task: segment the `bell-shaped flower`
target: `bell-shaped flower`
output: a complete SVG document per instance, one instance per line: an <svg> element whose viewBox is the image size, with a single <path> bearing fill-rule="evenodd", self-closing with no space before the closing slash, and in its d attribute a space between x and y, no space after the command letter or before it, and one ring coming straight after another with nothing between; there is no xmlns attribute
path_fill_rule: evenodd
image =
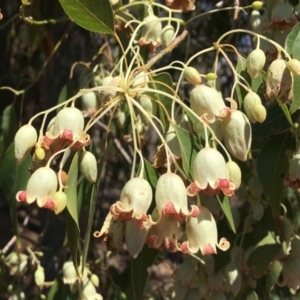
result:
<svg viewBox="0 0 300 300"><path fill-rule="evenodd" d="M144 245L147 238L149 232L147 228L140 228L137 222L133 219L128 221L125 224L125 242L127 246L128 251L133 258L136 258L142 249Z"/></svg>
<svg viewBox="0 0 300 300"><path fill-rule="evenodd" d="M181 245L181 249L183 253L196 253L200 250L203 256L204 255L216 254L216 247L224 251L229 250L230 244L225 238L221 238L220 242L218 242L218 237L217 228L215 220L212 215L208 209L202 206L200 208L200 212L197 218L192 218L188 217L186 223L185 227L186 231L187 241Z"/></svg>
<svg viewBox="0 0 300 300"><path fill-rule="evenodd" d="M94 285L90 279L88 278L87 278L83 281L82 292L82 299L91 300L103 300L103 299L102 295L98 294Z"/></svg>
<svg viewBox="0 0 300 300"><path fill-rule="evenodd" d="M47 208L54 210L55 206L55 202L53 198L56 191L58 182L56 174L51 168L47 167L41 167L34 172L28 181L27 186L25 191L19 191L16 196L16 200L20 202L25 202L29 204L34 203L32 202L37 201L37 206Z"/></svg>
<svg viewBox="0 0 300 300"><path fill-rule="evenodd" d="M48 145L50 145L55 142L59 142L56 146L56 150L58 150L65 144L73 144L72 149L75 150L83 146L85 147L89 145L90 141L90 136L83 131L84 127L84 118L82 112L78 109L74 107L65 107L58 113L51 128L51 131L47 131L43 138L43 142Z"/></svg>
<svg viewBox="0 0 300 300"><path fill-rule="evenodd" d="M294 155L289 164L289 171L287 175L285 175L284 180L284 185L285 185L298 190L300 187L300 154L295 154L297 155Z"/></svg>
<svg viewBox="0 0 300 300"><path fill-rule="evenodd" d="M204 194L211 195L219 194L220 190L227 196L232 196L236 188L233 182L231 182L229 178L229 174L225 159L220 152L213 148L205 147L199 151L194 160L193 165L194 182L188 187L188 190L191 195L195 194L200 191L204 191Z"/></svg>
<svg viewBox="0 0 300 300"><path fill-rule="evenodd" d="M162 23L159 19L159 18L152 14L149 14L143 21L141 36L139 40L139 44L140 46L147 45L149 46L149 50L152 54L154 52L156 48L160 46L161 42Z"/></svg>
<svg viewBox="0 0 300 300"><path fill-rule="evenodd" d="M185 221L187 216L197 217L199 213L199 208L195 205L191 205L191 211L188 210L188 202L186 188L181 178L175 173L168 172L159 177L157 184L155 197L157 209L160 216L165 215L171 218Z"/></svg>
<svg viewBox="0 0 300 300"><path fill-rule="evenodd" d="M14 139L14 152L17 163L17 165L20 165L26 158L36 143L37 139L37 133L35 129L32 125L26 124L21 127L17 132Z"/></svg>
<svg viewBox="0 0 300 300"><path fill-rule="evenodd" d="M173 9L180 9L184 12L192 11L195 10L195 0L166 0L166 5Z"/></svg>
<svg viewBox="0 0 300 300"><path fill-rule="evenodd" d="M147 239L145 243L151 248L155 248L159 250L164 250L164 246L168 251L173 252L180 251L180 248L178 244L178 240L181 233L181 227L179 221L166 215L160 216L158 212L157 207L152 214L152 218L154 221L158 220L151 228Z"/></svg>
<svg viewBox="0 0 300 300"><path fill-rule="evenodd" d="M213 123L217 118L223 118L227 115L230 110L230 108L226 106L222 97L220 93L215 89L204 84L200 84L193 89L190 94L190 99L191 107L196 114L201 117L203 116L209 123Z"/></svg>
<svg viewBox="0 0 300 300"><path fill-rule="evenodd" d="M245 114L238 110L231 110L229 114L223 119L222 124L222 130L225 143L226 147L231 154L236 158L242 161L246 161L248 153L251 147L252 135L250 122Z"/></svg>
<svg viewBox="0 0 300 300"><path fill-rule="evenodd" d="M114 218L123 221L128 221L134 219L137 221L140 228L144 228L145 224L144 222L147 221L147 211L151 204L152 198L152 189L148 181L142 178L137 177L132 179L127 182L122 191L120 196L120 200L111 206L110 211Z"/></svg>
<svg viewBox="0 0 300 300"><path fill-rule="evenodd" d="M293 11L293 7L291 4L287 3L279 3L272 9L271 16L271 21L265 24L266 28L269 29L278 29L282 31L289 29L294 27L294 26L298 21Z"/></svg>

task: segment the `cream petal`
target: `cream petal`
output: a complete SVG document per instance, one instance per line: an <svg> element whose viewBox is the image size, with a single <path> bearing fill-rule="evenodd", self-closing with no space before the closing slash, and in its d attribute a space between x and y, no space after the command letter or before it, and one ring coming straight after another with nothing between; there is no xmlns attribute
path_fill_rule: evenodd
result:
<svg viewBox="0 0 300 300"><path fill-rule="evenodd" d="M27 192L27 203L33 203L36 199L39 206L43 206L45 203L47 198L52 198L57 189L57 177L55 173L51 168L47 167L41 167L34 172L30 178L28 182L26 190Z"/></svg>
<svg viewBox="0 0 300 300"><path fill-rule="evenodd" d="M219 184L219 179L228 179L229 175L225 160L220 152L213 148L204 148L199 151L194 160L193 164L193 168L194 178L197 183L201 189L205 189L209 183L211 188L216 189Z"/></svg>

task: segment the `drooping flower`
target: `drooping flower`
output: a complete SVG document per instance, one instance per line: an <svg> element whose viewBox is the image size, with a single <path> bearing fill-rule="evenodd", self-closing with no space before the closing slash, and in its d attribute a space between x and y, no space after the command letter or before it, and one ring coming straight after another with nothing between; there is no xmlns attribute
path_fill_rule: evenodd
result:
<svg viewBox="0 0 300 300"><path fill-rule="evenodd" d="M219 194L220 190L227 196L232 196L236 188L234 184L230 181L229 177L229 173L227 168L225 159L220 152L213 148L205 147L199 151L194 160L193 165L194 182L189 186L188 190L192 195L202 190L205 194L210 195Z"/></svg>
<svg viewBox="0 0 300 300"><path fill-rule="evenodd" d="M191 107L197 115L201 117L203 116L208 122L212 123L218 118L223 118L227 115L230 110L225 104L223 99L220 93L215 89L204 84L200 84L193 89L190 94L190 99Z"/></svg>
<svg viewBox="0 0 300 300"><path fill-rule="evenodd" d="M222 124L222 131L226 147L231 154L236 158L242 161L246 161L249 150L250 150L252 138L252 134L250 122L245 114L238 110L231 110L229 114L223 119Z"/></svg>
<svg viewBox="0 0 300 300"><path fill-rule="evenodd" d="M188 217L186 223L186 228L187 241L181 245L181 249L183 253L196 253L200 250L203 255L216 254L216 247L224 251L225 251L229 248L230 244L225 238L221 238L220 242L218 242L218 237L217 228L215 220L212 215L208 209L202 206L200 208L200 212L197 218L192 218Z"/></svg>
<svg viewBox="0 0 300 300"><path fill-rule="evenodd" d="M23 162L30 152L35 144L36 144L37 138L37 133L35 129L32 125L26 124L21 127L17 132L14 139L14 152L17 163L19 165Z"/></svg>
<svg viewBox="0 0 300 300"><path fill-rule="evenodd" d="M53 199L55 193L57 189L57 177L55 172L51 168L47 167L41 167L34 172L28 181L27 186L25 191L19 191L16 196L16 200L20 202L25 202L29 204L34 203L32 202L37 201L37 206L47 208L54 210L55 206L55 202Z"/></svg>
<svg viewBox="0 0 300 300"><path fill-rule="evenodd" d="M78 109L74 107L66 107L59 111L55 119L53 124L50 128L51 131L47 131L43 138L43 142L48 145L50 145L56 142L55 147L57 151L65 144L73 144L72 149L76 150L82 146L87 147L90 143L90 136L83 131L84 127L84 118L82 112Z"/></svg>
<svg viewBox="0 0 300 300"><path fill-rule="evenodd" d="M191 205L191 211L188 210L188 204L186 188L181 178L175 173L167 172L158 179L155 196L156 204L159 215L161 216L165 215L171 218L184 221L188 215L189 216L196 217L199 213L199 208L195 205Z"/></svg>
<svg viewBox="0 0 300 300"><path fill-rule="evenodd" d="M300 154L295 154L297 155L294 155L289 164L289 171L287 175L285 176L284 181L284 185L288 186L295 189L299 189L300 187Z"/></svg>
<svg viewBox="0 0 300 300"><path fill-rule="evenodd" d="M155 49L161 45L161 40L162 24L158 17L152 14L149 14L143 21L143 23L141 37L139 40L139 45L142 46L146 45L149 47L149 51L152 53L156 50Z"/></svg>
<svg viewBox="0 0 300 300"><path fill-rule="evenodd" d="M132 219L136 220L140 228L144 228L145 224L144 222L147 221L147 211L150 206L152 199L152 190L150 185L148 181L142 178L137 177L132 179L128 181L122 190L120 197L120 200L111 206L110 211L114 218L123 221L128 221Z"/></svg>
<svg viewBox="0 0 300 300"><path fill-rule="evenodd" d="M175 252L181 250L178 244L178 240L181 233L181 229L180 222L176 219L168 217L170 216L164 215L160 216L157 207L152 214L152 219L159 221L155 223L150 230L149 235L145 243L151 248L155 248L159 250L163 250L164 246L169 252Z"/></svg>
<svg viewBox="0 0 300 300"><path fill-rule="evenodd" d="M265 24L266 28L268 29L272 29L274 28L283 31L290 28L293 28L294 26L298 21L293 11L293 7L291 4L287 3L279 3L272 9L271 16L271 21Z"/></svg>

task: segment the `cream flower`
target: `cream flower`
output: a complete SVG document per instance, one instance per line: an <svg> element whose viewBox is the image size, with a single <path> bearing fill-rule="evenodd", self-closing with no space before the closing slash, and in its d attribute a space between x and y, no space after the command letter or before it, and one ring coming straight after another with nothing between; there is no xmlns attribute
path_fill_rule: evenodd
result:
<svg viewBox="0 0 300 300"><path fill-rule="evenodd" d="M230 109L226 106L220 93L215 89L204 84L200 84L193 89L190 94L190 99L191 107L198 116L206 118L209 123L213 123L217 118L223 118L229 113Z"/></svg>
<svg viewBox="0 0 300 300"><path fill-rule="evenodd" d="M152 54L158 46L159 47L161 44L161 40L162 24L158 17L152 14L148 15L143 21L142 31L140 41L139 39L139 44L140 46L147 45L149 46L149 49Z"/></svg>
<svg viewBox="0 0 300 300"><path fill-rule="evenodd" d="M164 174L158 179L155 196L156 204L158 212L160 216L165 215L172 218L185 221L187 216L196 217L199 213L198 207L194 205L191 206L193 210L189 211L188 208L187 195L186 188L182 180L179 176L174 173L169 172Z"/></svg>
<svg viewBox="0 0 300 300"><path fill-rule="evenodd" d="M84 127L84 118L82 112L78 109L74 107L66 107L59 111L54 121L54 123L51 127L51 131L47 131L43 138L43 142L48 145L50 145L57 141L56 147L56 151L60 149L65 143L70 144L74 143L71 149L75 150L83 146L88 146L90 142L90 136L83 131Z"/></svg>
<svg viewBox="0 0 300 300"><path fill-rule="evenodd" d="M57 189L57 177L55 172L51 168L47 167L41 167L34 172L30 178L27 184L26 191L19 191L16 196L16 200L20 202L26 202L29 204L34 203L32 202L37 201L37 205L40 207L48 208L53 210L55 207L55 202L53 199L55 193Z"/></svg>
<svg viewBox="0 0 300 300"><path fill-rule="evenodd" d="M225 160L221 153L215 149L206 147L200 150L196 156L194 160L193 165L194 182L188 187L188 191L190 194L194 194L202 190L206 194L210 195L214 194L218 194L221 190L224 194L228 196L232 196L236 188L234 184L229 180L229 174Z"/></svg>
<svg viewBox="0 0 300 300"><path fill-rule="evenodd" d="M168 217L167 215L160 216L156 208L152 214L152 218L155 220L159 220L151 228L146 243L151 248L155 248L159 250L164 250L164 246L168 251L173 252L179 251L180 249L178 245L178 239L181 233L181 229L179 221L173 218Z"/></svg>
<svg viewBox="0 0 300 300"><path fill-rule="evenodd" d="M229 249L230 244L225 238L221 238L220 242L218 244L217 228L216 223L212 215L208 209L202 206L200 209L200 213L197 218L192 218L188 217L186 223L186 228L187 242L185 242L181 245L181 249L183 253L196 253L200 250L203 255L216 254L216 246L220 249L224 251Z"/></svg>
<svg viewBox="0 0 300 300"><path fill-rule="evenodd" d="M147 211L150 206L152 199L152 189L148 181L142 178L137 177L132 179L127 182L123 189L121 193L120 200L111 206L110 211L114 218L122 221L128 221L134 219L139 223L140 228L144 228L145 224L144 223L147 219Z"/></svg>

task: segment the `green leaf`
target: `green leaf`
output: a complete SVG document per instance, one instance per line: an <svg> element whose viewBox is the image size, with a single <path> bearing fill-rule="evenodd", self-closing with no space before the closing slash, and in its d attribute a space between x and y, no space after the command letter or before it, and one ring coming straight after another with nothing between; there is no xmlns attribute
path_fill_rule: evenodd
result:
<svg viewBox="0 0 300 300"><path fill-rule="evenodd" d="M247 266L251 269L255 277L258 278L265 274L270 264L273 260L276 255L281 249L281 244L278 237L276 233L276 225L275 225L271 210L267 207L265 207L264 215L260 222L253 225L253 232L245 236L245 243L248 247L248 252L250 251L249 255L246 261Z"/></svg>
<svg viewBox="0 0 300 300"><path fill-rule="evenodd" d="M228 221L233 232L236 233L236 231L232 214L228 197L226 196L224 196L222 202L218 196L217 197L217 198L220 204L222 210Z"/></svg>
<svg viewBox="0 0 300 300"><path fill-rule="evenodd" d="M293 56L293 58L300 59L300 22L298 22L293 28L289 34L288 35L285 41L285 49L288 53L289 54Z"/></svg>
<svg viewBox="0 0 300 300"><path fill-rule="evenodd" d="M65 190L65 192L67 196L68 201L67 202L67 208L70 215L73 219L79 230L78 217L77 188L78 172L79 154L80 153L76 152L73 158L71 165L69 169L67 181L67 187Z"/></svg>
<svg viewBox="0 0 300 300"><path fill-rule="evenodd" d="M294 58L300 60L300 22L298 22L293 28L292 30L287 37L285 43L285 50ZM300 77L298 76L293 75L294 79L293 86L293 99L292 104L290 108L290 114L292 114L297 110L300 105Z"/></svg>
<svg viewBox="0 0 300 300"><path fill-rule="evenodd" d="M0 131L0 156L5 152L8 147L14 140L14 136L17 130L17 124L16 115L14 107L15 106L11 104L4 109L3 114L1 118Z"/></svg>
<svg viewBox="0 0 300 300"><path fill-rule="evenodd" d="M194 135L178 126L174 124L174 128L178 139L181 151L183 168L185 172L189 175L190 179L192 179L192 164L196 155L202 147L201 145L195 137Z"/></svg>
<svg viewBox="0 0 300 300"><path fill-rule="evenodd" d="M174 96L173 85L172 79L169 73L159 73L161 74L151 76L153 88L156 90L163 92L170 95L170 96ZM166 110L169 116L171 115L172 100L170 97L163 95L159 93L155 93L154 97L165 107L165 110L163 109L160 104L158 104L158 108L160 119L162 122L167 131L169 123L167 122L166 121L165 116L166 112L164 111Z"/></svg>
<svg viewBox="0 0 300 300"><path fill-rule="evenodd" d="M69 300L77 300L78 298L78 293L71 293L69 285L64 284L61 279L60 277L61 276L57 277L51 286L51 287L47 295L47 300L62 300L60 299Z"/></svg>
<svg viewBox="0 0 300 300"><path fill-rule="evenodd" d="M266 275L264 279L265 279L265 283L263 284L265 291L265 299L269 298L269 295L270 291L278 281L280 274L282 270L282 265L279 261L275 260L274 260L272 264L271 268Z"/></svg>
<svg viewBox="0 0 300 300"><path fill-rule="evenodd" d="M148 268L153 264L158 253L158 250L150 248L146 245L145 245L140 253L136 259L131 259L131 273L132 283L129 288L127 292L127 299L138 300L142 299L143 292L149 275Z"/></svg>
<svg viewBox="0 0 300 300"><path fill-rule="evenodd" d="M68 84L64 85L60 92L57 103L58 104L62 103L68 99L68 85L66 85ZM58 113L63 107L63 105L61 106L56 109L56 113Z"/></svg>
<svg viewBox="0 0 300 300"><path fill-rule="evenodd" d="M260 181L263 186L265 194L267 197L274 216L280 217L280 204L283 199L283 188L284 190L282 175L288 171L288 160L286 154L285 155L287 149L295 149L292 140L288 137L290 136L289 131L280 135L275 136L270 140L266 144L261 150L258 156L257 161L257 169Z"/></svg>
<svg viewBox="0 0 300 300"><path fill-rule="evenodd" d="M114 21L113 12L109 0L99 0L101 1L93 0L60 0L60 2L67 15L76 23L80 26L86 29L94 32L114 34Z"/></svg>
<svg viewBox="0 0 300 300"><path fill-rule="evenodd" d="M78 254L77 256L78 251L77 251L79 236L79 230L78 225L74 220L70 213L68 211L67 213L67 235L68 243L70 250L72 259L74 266L74 267L78 275L79 275L78 264Z"/></svg>
<svg viewBox="0 0 300 300"><path fill-rule="evenodd" d="M294 79L293 86L293 95L292 104L289 111L291 115L292 114L300 107L300 76L297 76L293 75Z"/></svg>

